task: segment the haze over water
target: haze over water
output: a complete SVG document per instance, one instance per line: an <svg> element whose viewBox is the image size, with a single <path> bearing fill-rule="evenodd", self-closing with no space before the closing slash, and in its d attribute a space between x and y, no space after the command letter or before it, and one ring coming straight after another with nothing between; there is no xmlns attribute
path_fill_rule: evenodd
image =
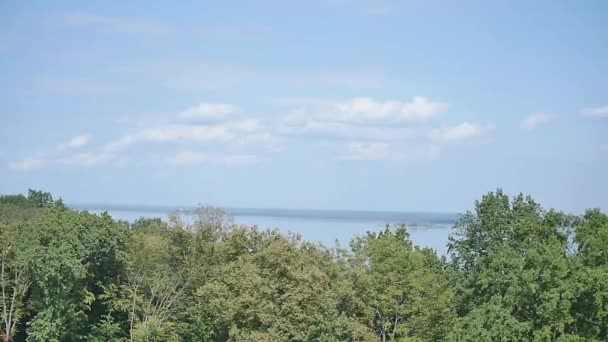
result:
<svg viewBox="0 0 608 342"><path fill-rule="evenodd" d="M328 210L294 209L226 208L226 212L235 219L236 224L255 225L262 229L276 229L285 233L290 232L300 234L304 240L320 243L328 247L335 247L337 242L342 246L347 246L354 237L364 235L367 231L376 232L381 231L387 224L396 225L405 224L408 228L412 240L417 246L433 248L440 255L446 255L448 238L452 226L457 218L457 214L447 213L401 212L361 211ZM141 217L159 217L166 220L169 212L179 209L187 210L192 208L97 205L73 205L72 207L98 213L106 211L116 219L126 220L131 222Z"/></svg>

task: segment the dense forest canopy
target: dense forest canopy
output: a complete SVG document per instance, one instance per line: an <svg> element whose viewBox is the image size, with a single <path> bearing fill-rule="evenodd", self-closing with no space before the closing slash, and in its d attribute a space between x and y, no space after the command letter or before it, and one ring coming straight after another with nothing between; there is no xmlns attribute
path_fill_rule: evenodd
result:
<svg viewBox="0 0 608 342"><path fill-rule="evenodd" d="M474 210L461 216L451 233L448 258L439 258L433 250L418 247L412 244L406 227L391 227L354 238L348 248L329 248L303 241L299 236L238 225L221 210L203 205L188 220L175 213L166 221L147 217L131 222L117 221L106 213L99 215L70 209L46 192L29 190L28 195L0 195L0 336L5 341L53 342L186 341L604 341L608 340L608 216L597 209L578 217L543 208L531 198L521 195L511 198L499 190L487 194L474 205Z"/></svg>

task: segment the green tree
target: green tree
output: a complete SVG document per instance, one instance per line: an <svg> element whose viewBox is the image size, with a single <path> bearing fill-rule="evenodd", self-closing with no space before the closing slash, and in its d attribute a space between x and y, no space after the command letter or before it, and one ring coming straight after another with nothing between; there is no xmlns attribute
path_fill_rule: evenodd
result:
<svg viewBox="0 0 608 342"><path fill-rule="evenodd" d="M0 336L4 336L3 341L10 341L15 334L15 330L23 314L23 300L29 288L30 282L30 277L26 266L23 262L20 253L21 251L17 234L18 228L15 223L12 224L0 222L0 307L2 314L2 322L0 322Z"/></svg>
<svg viewBox="0 0 608 342"><path fill-rule="evenodd" d="M162 235L142 232L137 232L131 237L129 264L127 275L129 293L131 301L129 330L132 341L168 341L173 335L170 328L172 324L171 319L175 312L176 307L182 296L183 282L179 277L179 273L172 269L170 264L171 254L170 241Z"/></svg>
<svg viewBox="0 0 608 342"><path fill-rule="evenodd" d="M32 205L31 201L28 200L28 198L20 194L18 195L4 195L0 196L0 206L5 207L13 207L22 208L22 209L31 207Z"/></svg>
<svg viewBox="0 0 608 342"><path fill-rule="evenodd" d="M90 329L101 319L104 309L98 299L104 284L116 281L123 269L125 252L126 232L107 215L100 216L69 210L63 207L56 207L48 210L44 215L27 225L23 233L23 251L24 259L32 276L32 301L31 306L35 313L28 329L28 341L76 341L87 335Z"/></svg>
<svg viewBox="0 0 608 342"><path fill-rule="evenodd" d="M239 228L228 231L215 252L223 261L207 282L200 284L194 295L197 306L205 316L198 319L216 327L203 332L218 340L253 341L337 341L352 340L357 331L358 325L356 321L338 311L339 297L335 287L335 275L332 269L333 257L330 251L315 245L302 242L298 236L284 236L276 232L260 232L253 228Z"/></svg>
<svg viewBox="0 0 608 342"><path fill-rule="evenodd" d="M434 253L428 250L421 250L413 246L405 227L401 226L395 229L388 227L380 233L369 233L364 237L357 238L351 244L353 251L352 264L355 293L354 300L358 316L373 329L382 341L421 340L432 341L441 340L449 329L453 315L452 309L453 293L445 277L441 274L442 266Z"/></svg>
<svg viewBox="0 0 608 342"><path fill-rule="evenodd" d="M456 225L449 245L453 265L458 271L457 287L459 296L458 313L465 318L460 320L460 327L474 326L481 327L503 326L502 330L514 329L510 336L527 336L524 340L551 341L574 334L572 304L577 294L575 279L577 263L569 251L569 234L570 218L562 213L544 210L532 198L519 195L512 200L500 190L485 196L475 204L475 212L463 215ZM480 335L484 329L467 330L468 339L489 339L487 334ZM521 332L525 326L527 331ZM471 322L478 319L483 321Z"/></svg>
<svg viewBox="0 0 608 342"><path fill-rule="evenodd" d="M584 215L575 222L575 243L577 247L577 255L582 265L576 279L580 288L580 294L577 298L575 305L576 327L578 332L587 339L608 340L608 215L596 209L587 211Z"/></svg>
<svg viewBox="0 0 608 342"><path fill-rule="evenodd" d="M108 313L93 327L90 334L86 340L90 342L126 342L127 339L121 326L119 322L116 322L110 313Z"/></svg>
<svg viewBox="0 0 608 342"><path fill-rule="evenodd" d="M48 208L52 206L54 202L52 195L48 192L39 191L35 190L29 189L27 198L31 205L37 208Z"/></svg>

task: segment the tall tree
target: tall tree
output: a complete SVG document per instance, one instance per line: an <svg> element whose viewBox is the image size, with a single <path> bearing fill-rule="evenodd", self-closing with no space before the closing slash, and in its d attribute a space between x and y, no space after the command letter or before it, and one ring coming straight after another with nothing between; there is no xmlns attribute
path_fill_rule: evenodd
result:
<svg viewBox="0 0 608 342"><path fill-rule="evenodd" d="M21 318L23 313L23 302L30 285L30 277L27 269L20 256L21 251L17 234L18 229L15 222L11 224L0 222L0 306L2 313L2 322L0 322L0 334L6 342L11 341L15 333L15 329Z"/></svg>
<svg viewBox="0 0 608 342"><path fill-rule="evenodd" d="M442 266L434 253L428 250L421 250L413 246L405 227L401 226L395 229L388 227L380 233L369 233L364 237L357 238L351 243L354 255L353 260L354 284L356 291L354 300L357 304L358 314L377 334L381 341L394 341L404 339L441 340L449 329L453 315L452 308L453 292L448 283L446 278L441 275Z"/></svg>
<svg viewBox="0 0 608 342"><path fill-rule="evenodd" d="M36 190L29 189L27 198L30 203L35 207L40 208L46 208L51 207L54 203L53 197L49 192L45 192Z"/></svg>
<svg viewBox="0 0 608 342"><path fill-rule="evenodd" d="M93 325L102 318L104 308L99 303L98 297L102 292L103 286L116 281L123 269L125 252L126 234L123 228L115 223L108 215L94 215L84 212L77 212L61 207L52 207L42 216L26 226L23 232L23 255L32 276L32 301L31 306L35 314L28 328L28 341L77 341L87 335Z"/></svg>
<svg viewBox="0 0 608 342"><path fill-rule="evenodd" d="M456 326L465 327L474 325L483 327L502 326L501 330L513 329L509 336L527 336L526 340L553 340L570 336L573 332L572 303L577 291L574 281L576 262L569 252L569 217L561 213L545 210L531 198L519 195L511 199L500 190L485 196L475 204L475 212L464 214L457 223L449 245L453 264L457 269L460 278L458 282L459 298L458 312L462 317ZM476 331L468 330L465 334L472 339L483 339L485 335L476 336ZM481 318L484 322L470 322ZM481 334L484 330L475 330ZM494 311L489 315L488 310Z"/></svg>
<svg viewBox="0 0 608 342"><path fill-rule="evenodd" d="M575 222L575 243L577 247L577 254L582 265L576 279L580 288L580 293L575 304L576 327L580 335L588 339L608 340L608 215L598 210L589 210Z"/></svg>

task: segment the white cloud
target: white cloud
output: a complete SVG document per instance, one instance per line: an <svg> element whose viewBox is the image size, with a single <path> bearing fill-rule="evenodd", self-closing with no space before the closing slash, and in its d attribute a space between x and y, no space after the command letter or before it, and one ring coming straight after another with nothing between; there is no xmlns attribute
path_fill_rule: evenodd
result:
<svg viewBox="0 0 608 342"><path fill-rule="evenodd" d="M271 152L277 152L285 149L282 139L276 136L256 118L247 118L228 121L221 120L238 110L237 105L227 104L213 104L203 103L176 115L182 120L209 119L218 119L211 123L176 123L164 124L160 122L134 131L109 142L105 147L105 151L113 153L136 144L158 143L169 144L183 142L191 144L200 144L204 143L223 150L224 155L187 151L169 158L170 162L177 165L184 165L206 163L231 165L252 163L258 161L257 157L246 154L233 154L235 150L241 151L256 148L259 154L260 149Z"/></svg>
<svg viewBox="0 0 608 342"><path fill-rule="evenodd" d="M211 154L202 152L184 151L169 159L170 163L181 166L205 164L237 165L252 164L258 162L259 158L254 155L229 155Z"/></svg>
<svg viewBox="0 0 608 342"><path fill-rule="evenodd" d="M237 106L230 104L216 104L202 103L197 106L188 109L184 111L179 115L181 119L188 120L211 119L220 119L225 117L230 114L234 113L237 109Z"/></svg>
<svg viewBox="0 0 608 342"><path fill-rule="evenodd" d="M370 139L393 140L403 139L409 137L412 133L409 128L399 127L380 127L368 125L358 125L340 122L324 121L309 114L305 111L295 111L284 117L279 126L279 130L285 134L308 134L334 136L345 138L360 139Z"/></svg>
<svg viewBox="0 0 608 342"><path fill-rule="evenodd" d="M63 150L71 148L78 148L84 146L89 143L91 137L87 134L83 134L74 137L67 141L58 145L57 148L59 150Z"/></svg>
<svg viewBox="0 0 608 342"><path fill-rule="evenodd" d="M405 123L422 122L427 121L434 118L447 109L447 104L440 102L435 102L425 97L416 96L409 102L405 102L393 100L383 101L378 101L371 98L365 97L354 98L343 102L325 112L321 113L321 117L328 121L334 121L352 123L387 122Z"/></svg>
<svg viewBox="0 0 608 342"><path fill-rule="evenodd" d="M601 106L603 107L587 108L586 108L581 111L581 115L589 118L598 119L608 119L608 106Z"/></svg>
<svg viewBox="0 0 608 342"><path fill-rule="evenodd" d="M415 96L410 101L388 100L384 101L366 97L358 97L346 100L291 98L278 99L277 104L300 104L300 108L291 112L283 117L279 124L279 132L289 135L294 134L313 135L352 140L345 147L345 152L338 158L346 160L433 160L438 158L440 154L439 147L428 144L428 128L423 125L411 126L428 122L442 114L448 107L447 103L435 101L423 96ZM413 141L417 138L422 138L416 145L402 143L406 140Z"/></svg>
<svg viewBox="0 0 608 342"><path fill-rule="evenodd" d="M243 120L211 125L168 125L168 126L144 129L129 135L124 136L114 141L107 145L107 150L118 150L140 142L172 142L179 141L202 142L221 142L226 143L237 139L244 136L258 134L264 130L257 119L247 119Z"/></svg>
<svg viewBox="0 0 608 342"><path fill-rule="evenodd" d="M460 141L469 140L486 134L494 130L496 126L489 124L485 125L466 122L464 122L458 125L449 127L443 127L435 129L431 132L431 137L436 140L443 141Z"/></svg>
<svg viewBox="0 0 608 342"><path fill-rule="evenodd" d="M398 101L394 100L380 101L367 97L362 97L339 101L312 99L308 106L302 107L284 116L279 126L281 132L287 134L324 134L356 139L398 140L406 138L412 135L412 129L400 125L424 122L431 120L447 109L448 105L445 103L433 101L425 97L416 96L409 102ZM294 99L301 104L306 99ZM293 99L288 99L290 103Z"/></svg>
<svg viewBox="0 0 608 342"><path fill-rule="evenodd" d="M551 122L555 119L555 115L548 113L538 113L530 116L524 119L521 124L521 128L524 129L530 130L535 128L539 126L547 124Z"/></svg>

